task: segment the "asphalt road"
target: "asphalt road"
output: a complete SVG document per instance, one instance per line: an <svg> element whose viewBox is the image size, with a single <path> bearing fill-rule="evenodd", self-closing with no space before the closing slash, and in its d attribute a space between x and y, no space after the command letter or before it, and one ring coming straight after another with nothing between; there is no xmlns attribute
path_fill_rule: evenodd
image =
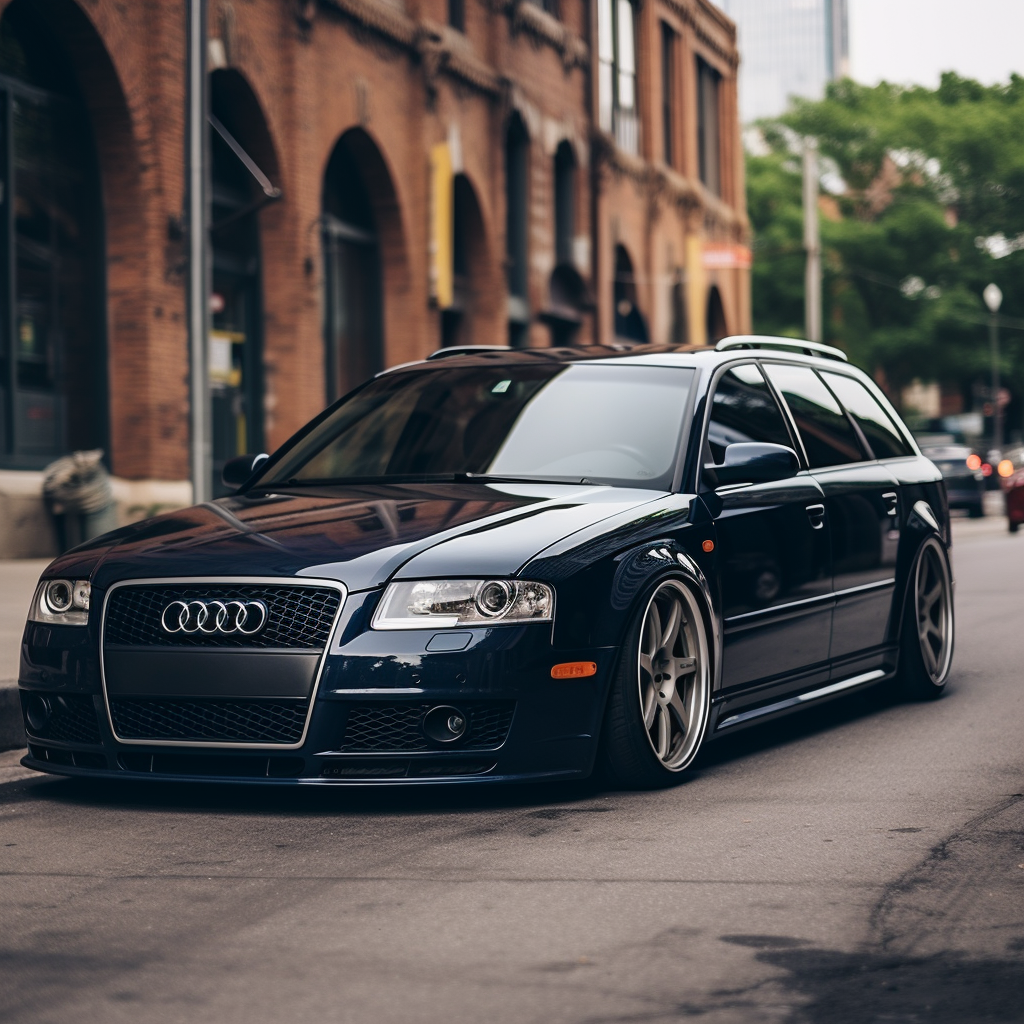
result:
<svg viewBox="0 0 1024 1024"><path fill-rule="evenodd" d="M583 787L373 793L88 784L1 772L0 822L0 1019L9 1022L315 1021L320 1022L666 1022L698 1017L705 1022L1024 1022L1024 542L997 522L961 529L956 553L958 636L953 680L941 701L911 707L859 695L712 746L682 786L658 793L609 792Z"/></svg>

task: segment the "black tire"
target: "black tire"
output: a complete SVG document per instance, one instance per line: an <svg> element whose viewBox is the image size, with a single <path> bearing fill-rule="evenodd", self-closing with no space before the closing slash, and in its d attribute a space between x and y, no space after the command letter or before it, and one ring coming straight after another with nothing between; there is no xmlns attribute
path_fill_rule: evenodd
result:
<svg viewBox="0 0 1024 1024"><path fill-rule="evenodd" d="M899 691L904 698L911 700L935 699L943 693L951 666L955 636L952 580L947 554L938 539L933 536L925 540L919 551L912 570L907 592L901 635L898 670Z"/></svg>
<svg viewBox="0 0 1024 1024"><path fill-rule="evenodd" d="M969 517L973 519L985 517L984 505L980 504L978 505L972 505L969 509Z"/></svg>
<svg viewBox="0 0 1024 1024"><path fill-rule="evenodd" d="M633 789L655 789L675 784L700 751L708 724L711 692L711 664L701 602L683 578L665 577L649 589L633 615L613 678L602 730L598 769L605 781L617 787ZM680 621L670 638L673 605L679 609Z"/></svg>
<svg viewBox="0 0 1024 1024"><path fill-rule="evenodd" d="M1012 520L1008 520L1008 529L1011 534L1014 534L1018 532L1020 524Z"/></svg>

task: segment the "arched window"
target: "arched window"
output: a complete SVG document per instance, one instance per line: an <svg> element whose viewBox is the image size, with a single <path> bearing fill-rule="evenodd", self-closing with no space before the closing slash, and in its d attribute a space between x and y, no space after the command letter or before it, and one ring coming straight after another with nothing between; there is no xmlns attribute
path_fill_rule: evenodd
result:
<svg viewBox="0 0 1024 1024"><path fill-rule="evenodd" d="M0 167L6 168L3 207L0 244L5 255L0 272L0 465L39 467L67 450L107 446L107 379L103 324L105 284L98 163L88 115L68 58L41 18L32 0L13 0L0 19L0 109L5 127L0 137Z"/></svg>
<svg viewBox="0 0 1024 1024"><path fill-rule="evenodd" d="M614 332L616 337L625 340L647 342L649 338L646 323L638 307L636 283L632 261L625 247L617 245L615 251L615 272L613 286L614 316Z"/></svg>
<svg viewBox="0 0 1024 1024"><path fill-rule="evenodd" d="M575 194L576 160L571 144L567 141L562 141L557 148L554 161L554 210L555 232L555 264L573 264L573 241L575 233Z"/></svg>
<svg viewBox="0 0 1024 1024"><path fill-rule="evenodd" d="M280 195L268 176L278 173L267 129L259 104L244 78L234 70L217 70L210 76L211 116L210 145L211 181L211 222L210 227L212 271L210 351L210 378L213 474L215 491L221 492L220 471L226 461L241 453L263 451L263 320L258 209Z"/></svg>
<svg viewBox="0 0 1024 1024"><path fill-rule="evenodd" d="M529 323L528 280L529 160L529 138L521 116L513 112L506 134L506 241L507 281L509 297L509 343L515 348L526 344Z"/></svg>
<svg viewBox="0 0 1024 1024"><path fill-rule="evenodd" d="M381 263L376 220L365 174L365 162L361 158L359 142L372 146L362 133L356 130L345 134L334 147L324 179L322 221L325 300L324 306L328 401L333 401L384 368Z"/></svg>
<svg viewBox="0 0 1024 1024"><path fill-rule="evenodd" d="M489 271L489 261L482 217L476 194L467 176L461 172L453 177L453 305L442 311L442 346L474 343L477 339L473 328Z"/></svg>
<svg viewBox="0 0 1024 1024"><path fill-rule="evenodd" d="M728 331L724 308L718 286L712 286L709 291L707 304L706 319L707 343L713 345L723 338L728 336Z"/></svg>

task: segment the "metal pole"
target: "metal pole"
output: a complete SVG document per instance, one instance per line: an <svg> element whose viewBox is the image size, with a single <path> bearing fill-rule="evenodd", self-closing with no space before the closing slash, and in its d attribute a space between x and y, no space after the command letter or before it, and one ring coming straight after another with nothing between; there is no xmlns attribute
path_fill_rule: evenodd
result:
<svg viewBox="0 0 1024 1024"><path fill-rule="evenodd" d="M994 311L990 316L991 377L992 382L993 422L993 446L1001 455L1003 439L1003 418L1002 407L999 401L1001 387L1000 382L998 316Z"/></svg>
<svg viewBox="0 0 1024 1024"><path fill-rule="evenodd" d="M209 324L209 300L210 290L208 248L209 201L207 147L208 93L207 80L207 0L188 0L188 30L186 112L186 133L188 273L188 323L190 382L190 463L194 503L210 500L212 489L212 467L207 343Z"/></svg>
<svg viewBox="0 0 1024 1024"><path fill-rule="evenodd" d="M818 342L822 341L822 281L818 210L819 176L817 141L811 137L805 140L803 155L803 190L804 246L807 254L805 276L805 328L808 340Z"/></svg>

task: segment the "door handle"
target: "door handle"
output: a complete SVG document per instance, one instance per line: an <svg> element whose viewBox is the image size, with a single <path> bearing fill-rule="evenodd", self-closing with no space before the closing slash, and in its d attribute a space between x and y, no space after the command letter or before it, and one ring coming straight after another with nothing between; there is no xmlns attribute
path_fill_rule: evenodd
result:
<svg viewBox="0 0 1024 1024"><path fill-rule="evenodd" d="M824 525L825 506L822 504L814 504L806 507L806 511L812 528L816 530L822 529Z"/></svg>
<svg viewBox="0 0 1024 1024"><path fill-rule="evenodd" d="M886 503L886 511L889 516L896 516L898 509L898 496L896 492L887 492L882 494L883 501Z"/></svg>

